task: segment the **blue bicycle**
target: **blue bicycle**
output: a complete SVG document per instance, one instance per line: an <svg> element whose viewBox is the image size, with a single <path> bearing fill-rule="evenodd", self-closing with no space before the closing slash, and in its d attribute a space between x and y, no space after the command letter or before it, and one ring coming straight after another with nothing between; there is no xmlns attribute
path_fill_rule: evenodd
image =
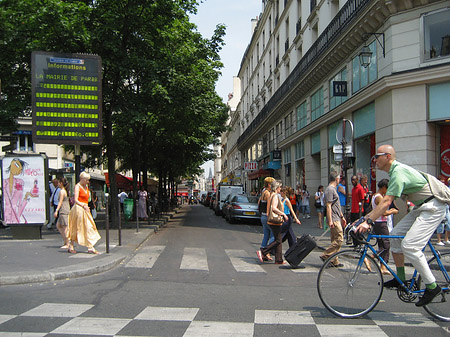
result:
<svg viewBox="0 0 450 337"><path fill-rule="evenodd" d="M319 297L324 306L333 314L342 318L355 318L364 316L374 309L379 302L383 292L383 277L378 265L373 257L386 267L389 271L400 283L396 293L402 302L412 303L425 291L425 287L418 272L414 270L412 278L402 283L396 274L383 259L378 255L373 247L377 240L373 244L369 243L378 238L403 238L404 236L375 235L370 233L363 236L355 232L356 224L346 229L346 233L353 238L353 248L341 251L329 257L320 269L317 280L317 286ZM429 303L423 307L430 315L442 321L450 322L450 253L441 253L435 249L430 241L424 249L428 246L432 254L428 263L436 279L437 284L442 288L442 292ZM336 258L340 266L336 267Z"/></svg>

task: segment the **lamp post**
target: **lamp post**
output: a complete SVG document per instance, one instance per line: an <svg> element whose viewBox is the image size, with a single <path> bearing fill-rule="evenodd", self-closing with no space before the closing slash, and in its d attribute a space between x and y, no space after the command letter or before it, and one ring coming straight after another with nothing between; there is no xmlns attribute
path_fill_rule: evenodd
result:
<svg viewBox="0 0 450 337"><path fill-rule="evenodd" d="M382 49L383 54L383 58L385 58L385 37L384 33L372 32L374 33L366 33L362 35L363 41L364 41L364 45L358 55L359 55L360 65L366 68L370 65L372 54L372 52L366 43L367 39L371 36L374 35L377 41L380 45ZM381 37L381 40L378 38Z"/></svg>

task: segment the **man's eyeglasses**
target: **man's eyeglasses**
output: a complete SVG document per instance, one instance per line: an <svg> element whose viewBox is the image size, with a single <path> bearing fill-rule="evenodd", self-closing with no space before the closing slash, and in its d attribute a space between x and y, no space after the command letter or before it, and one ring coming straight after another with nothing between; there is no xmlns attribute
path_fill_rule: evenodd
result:
<svg viewBox="0 0 450 337"><path fill-rule="evenodd" d="M378 159L380 156L389 155L391 154L389 153L378 153L373 156L374 159Z"/></svg>

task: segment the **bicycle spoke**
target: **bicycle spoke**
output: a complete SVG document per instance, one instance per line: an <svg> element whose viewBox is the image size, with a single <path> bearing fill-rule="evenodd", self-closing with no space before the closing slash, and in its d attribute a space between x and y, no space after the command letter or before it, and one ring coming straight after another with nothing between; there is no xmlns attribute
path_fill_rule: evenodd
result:
<svg viewBox="0 0 450 337"><path fill-rule="evenodd" d="M361 253L354 251L343 251L334 255L327 260L318 275L317 286L320 298L325 307L337 316L347 318L354 318L362 316L371 311L377 305L382 293L382 278L380 270L373 259L369 257L368 258L371 263L372 272L369 271L361 258ZM338 263L344 265L340 267L335 267L332 265Z"/></svg>
<svg viewBox="0 0 450 337"><path fill-rule="evenodd" d="M447 273L445 273L440 269L440 265L435 257L434 257L428 262L431 270L436 279L436 283L443 289L441 293L430 303L423 307L429 314L438 319L444 321L450 321L450 292L449 285L448 276L450 272L450 253L443 253L440 257L441 264Z"/></svg>

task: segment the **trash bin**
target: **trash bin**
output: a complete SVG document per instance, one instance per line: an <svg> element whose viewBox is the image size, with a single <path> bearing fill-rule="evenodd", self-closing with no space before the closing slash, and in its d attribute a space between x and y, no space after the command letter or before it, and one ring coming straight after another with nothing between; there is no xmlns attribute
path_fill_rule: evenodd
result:
<svg viewBox="0 0 450 337"><path fill-rule="evenodd" d="M133 199L126 198L125 200L124 198L124 216L126 220L130 220L132 218L134 203L133 204Z"/></svg>

